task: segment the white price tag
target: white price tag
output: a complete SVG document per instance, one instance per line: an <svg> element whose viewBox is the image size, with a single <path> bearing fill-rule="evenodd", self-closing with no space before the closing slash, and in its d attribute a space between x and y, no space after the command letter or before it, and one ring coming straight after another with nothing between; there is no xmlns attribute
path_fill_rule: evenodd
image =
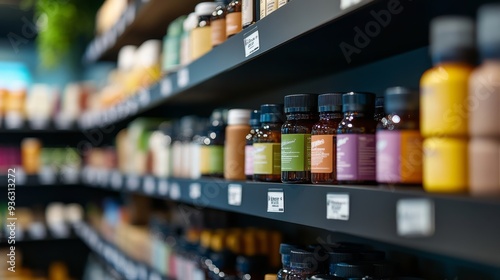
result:
<svg viewBox="0 0 500 280"><path fill-rule="evenodd" d="M39 176L39 180L42 185L51 185L55 183L56 179L56 173L54 169L50 166L43 166L40 171Z"/></svg>
<svg viewBox="0 0 500 280"><path fill-rule="evenodd" d="M361 2L361 0L341 0L340 5L340 9L343 10L355 5Z"/></svg>
<svg viewBox="0 0 500 280"><path fill-rule="evenodd" d="M116 190L121 188L123 183L123 177L121 173L117 170L116 170L112 172L110 180L111 186L112 188Z"/></svg>
<svg viewBox="0 0 500 280"><path fill-rule="evenodd" d="M247 57L259 50L260 47L259 36L258 30L253 30L245 34L244 39L245 57Z"/></svg>
<svg viewBox="0 0 500 280"><path fill-rule="evenodd" d="M166 196L168 193L169 188L168 181L165 179L160 179L158 183L158 191L159 195Z"/></svg>
<svg viewBox="0 0 500 280"><path fill-rule="evenodd" d="M191 183L189 187L189 197L194 200L195 200L201 197L201 184L197 183Z"/></svg>
<svg viewBox="0 0 500 280"><path fill-rule="evenodd" d="M127 188L130 190L137 190L139 188L140 184L139 176L135 175L129 175L127 178Z"/></svg>
<svg viewBox="0 0 500 280"><path fill-rule="evenodd" d="M239 184L229 184L228 187L228 204L231 205L236 206L240 206L242 202L242 186Z"/></svg>
<svg viewBox="0 0 500 280"><path fill-rule="evenodd" d="M161 81L160 90L162 96L168 96L172 94L173 88L172 82L170 78L166 77L168 78L165 78Z"/></svg>
<svg viewBox="0 0 500 280"><path fill-rule="evenodd" d="M435 228L434 221L434 205L432 201L428 199L402 199L397 202L397 231L399 236L416 237L433 236Z"/></svg>
<svg viewBox="0 0 500 280"><path fill-rule="evenodd" d="M26 173L25 173L23 168L21 167L16 167L15 170L16 179L16 183L19 185L25 185L27 180L27 178Z"/></svg>
<svg viewBox="0 0 500 280"><path fill-rule="evenodd" d="M349 211L350 207L349 198L349 194L327 194L326 199L327 214L327 219L340 220L345 220L345 221L349 220Z"/></svg>
<svg viewBox="0 0 500 280"><path fill-rule="evenodd" d="M184 69L179 70L177 74L177 83L179 88L181 88L187 86L189 83L190 78L189 75L189 69L187 68L182 68Z"/></svg>
<svg viewBox="0 0 500 280"><path fill-rule="evenodd" d="M170 198L173 200L177 200L181 197L181 193L179 184L177 183L172 183L170 187Z"/></svg>
<svg viewBox="0 0 500 280"><path fill-rule="evenodd" d="M283 190L270 190L268 191L268 195L267 202L268 200L267 212L285 213L284 212L284 194Z"/></svg>
<svg viewBox="0 0 500 280"><path fill-rule="evenodd" d="M146 89L141 89L139 95L139 101L140 103L143 107L149 104L151 99L150 95L150 91Z"/></svg>
<svg viewBox="0 0 500 280"><path fill-rule="evenodd" d="M149 195L150 195L154 194L156 186L156 183L154 177L150 176L146 176L145 178L144 176L143 186L144 192Z"/></svg>

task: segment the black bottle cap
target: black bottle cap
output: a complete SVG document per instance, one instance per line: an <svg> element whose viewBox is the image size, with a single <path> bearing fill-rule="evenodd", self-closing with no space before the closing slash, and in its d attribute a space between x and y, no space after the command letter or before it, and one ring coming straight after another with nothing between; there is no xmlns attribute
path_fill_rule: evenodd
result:
<svg viewBox="0 0 500 280"><path fill-rule="evenodd" d="M285 96L284 101L284 107L285 113L308 112L317 112L318 96L314 94L296 94L290 95Z"/></svg>
<svg viewBox="0 0 500 280"><path fill-rule="evenodd" d="M362 262L344 262L338 263L330 266L330 273L338 277L349 278L362 278L368 276L372 274L373 268L370 263ZM332 270L333 267L333 272Z"/></svg>
<svg viewBox="0 0 500 280"><path fill-rule="evenodd" d="M329 252L329 262L330 264L334 264L342 262L351 261L355 260L356 256L356 255L353 251L347 250L340 250L338 249L332 252Z"/></svg>
<svg viewBox="0 0 500 280"><path fill-rule="evenodd" d="M249 123L250 126L255 127L260 126L261 122L260 121L260 116L261 114L259 110L252 110Z"/></svg>
<svg viewBox="0 0 500 280"><path fill-rule="evenodd" d="M364 112L368 114L373 114L375 109L375 94L366 92L350 92L343 95L342 98L343 103L343 107L342 112Z"/></svg>
<svg viewBox="0 0 500 280"><path fill-rule="evenodd" d="M281 243L280 246L280 254L285 255L290 255L292 249L298 249L297 246L289 244L283 243Z"/></svg>
<svg viewBox="0 0 500 280"><path fill-rule="evenodd" d="M343 93L325 93L327 94L322 94L318 96L318 111L321 112L342 112L342 97Z"/></svg>
<svg viewBox="0 0 500 280"><path fill-rule="evenodd" d="M318 274L320 275L316 275L308 277L307 280L340 280L344 279L342 278L327 274Z"/></svg>
<svg viewBox="0 0 500 280"><path fill-rule="evenodd" d="M385 95L385 108L386 112L391 113L403 111L419 111L420 96L419 95L419 91L404 87L391 87L386 90Z"/></svg>
<svg viewBox="0 0 500 280"><path fill-rule="evenodd" d="M377 108L384 107L384 97L376 97L375 106Z"/></svg>
<svg viewBox="0 0 500 280"><path fill-rule="evenodd" d="M385 259L385 252L381 251L373 250L370 250L366 251L362 251L358 253L360 260L365 261L381 261Z"/></svg>
<svg viewBox="0 0 500 280"><path fill-rule="evenodd" d="M314 257L314 253L312 252L307 251L298 249L292 249L290 255L290 265L291 267L300 268L317 269L318 268L320 264Z"/></svg>
<svg viewBox="0 0 500 280"><path fill-rule="evenodd" d="M281 104L263 104L262 106L261 104L261 109L260 122L263 123L280 123L284 122L285 118L283 112L283 105Z"/></svg>
<svg viewBox="0 0 500 280"><path fill-rule="evenodd" d="M500 25L500 3L490 3L481 6L478 11L477 33L477 40L481 55L484 58L500 58L500 32L497 31Z"/></svg>
<svg viewBox="0 0 500 280"><path fill-rule="evenodd" d="M194 132L198 122L199 122L199 118L196 116L188 115L190 116L185 116L180 119L180 130L181 136L186 138L189 139L194 136Z"/></svg>
<svg viewBox="0 0 500 280"><path fill-rule="evenodd" d="M467 17L459 16L441 16L432 20L430 24L430 50L434 64L449 61L460 61L473 62L475 57L475 47L474 24L473 20Z"/></svg>

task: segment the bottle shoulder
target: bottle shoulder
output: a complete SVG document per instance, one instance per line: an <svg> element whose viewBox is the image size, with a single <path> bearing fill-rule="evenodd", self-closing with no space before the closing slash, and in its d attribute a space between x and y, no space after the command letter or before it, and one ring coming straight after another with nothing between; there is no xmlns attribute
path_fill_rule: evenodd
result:
<svg viewBox="0 0 500 280"><path fill-rule="evenodd" d="M337 131L338 134L375 134L378 122L373 119L365 117L363 118L345 117L339 124Z"/></svg>
<svg viewBox="0 0 500 280"><path fill-rule="evenodd" d="M424 72L421 78L421 83L422 85L453 81L460 80L467 80L471 73L474 69L472 65L467 64L463 63L450 63L444 64L437 65L431 68Z"/></svg>

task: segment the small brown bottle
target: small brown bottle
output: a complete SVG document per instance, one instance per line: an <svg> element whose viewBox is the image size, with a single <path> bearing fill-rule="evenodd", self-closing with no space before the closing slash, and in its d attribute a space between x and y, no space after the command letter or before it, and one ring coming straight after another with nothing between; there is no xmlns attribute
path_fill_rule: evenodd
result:
<svg viewBox="0 0 500 280"><path fill-rule="evenodd" d="M287 119L283 125L281 130L282 134L281 151L281 178L283 183L307 183L311 182L311 132L314 125L318 120L317 105L318 95L306 94L297 94L285 96L285 106L284 108Z"/></svg>
<svg viewBox="0 0 500 280"><path fill-rule="evenodd" d="M318 108L320 120L313 127L311 141L311 182L317 184L334 184L337 182L336 157L336 136L338 126L343 117L342 110L342 93L326 93L328 94L323 94L318 97Z"/></svg>
<svg viewBox="0 0 500 280"><path fill-rule="evenodd" d="M261 123L261 127L258 132L254 137L253 145L254 149L254 173L253 177L254 181L275 182L281 182L281 128L285 118L283 112L283 105L279 104L265 104L261 106L261 114L260 119Z"/></svg>
<svg viewBox="0 0 500 280"><path fill-rule="evenodd" d="M375 99L375 94L363 92L350 92L343 95L343 110L344 116L337 130L337 180L339 184L374 184L376 179L376 140L375 135L377 123L374 119Z"/></svg>
<svg viewBox="0 0 500 280"><path fill-rule="evenodd" d="M238 33L242 30L242 9L241 0L234 0L229 3L227 7L226 22L226 34L227 38L228 38Z"/></svg>
<svg viewBox="0 0 500 280"><path fill-rule="evenodd" d="M228 111L228 124L226 127L225 135L224 158L224 178L230 180L246 180L245 169L245 155L246 137L251 128L249 124L251 110L245 109L232 109Z"/></svg>
<svg viewBox="0 0 500 280"><path fill-rule="evenodd" d="M226 6L229 1L225 0L220 0L216 2L218 4L211 16L212 39L212 46L214 47L219 45L223 43L227 38L226 33Z"/></svg>

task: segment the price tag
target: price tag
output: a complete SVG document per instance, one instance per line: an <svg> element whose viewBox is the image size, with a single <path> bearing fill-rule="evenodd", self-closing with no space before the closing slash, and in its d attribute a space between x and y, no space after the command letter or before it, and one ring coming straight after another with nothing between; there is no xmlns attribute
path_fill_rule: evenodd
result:
<svg viewBox="0 0 500 280"><path fill-rule="evenodd" d="M145 178L144 176L143 186L144 192L149 195L150 195L154 194L156 186L155 178L151 176L146 176Z"/></svg>
<svg viewBox="0 0 500 280"><path fill-rule="evenodd" d="M62 180L67 184L74 184L78 183L79 174L78 169L77 167L73 166L64 166L63 165L61 173L62 172L61 177L62 175Z"/></svg>
<svg viewBox="0 0 500 280"><path fill-rule="evenodd" d="M189 75L189 70L188 68L184 68L180 70L179 70L177 74L177 83L180 88L187 86L189 83L190 78Z"/></svg>
<svg viewBox="0 0 500 280"><path fill-rule="evenodd" d="M138 189L140 185L140 181L138 176L136 175L129 175L127 178L127 188L130 190L136 190Z"/></svg>
<svg viewBox="0 0 500 280"><path fill-rule="evenodd" d="M177 200L181 197L181 193L179 184L177 183L172 183L170 187L170 198L173 200Z"/></svg>
<svg viewBox="0 0 500 280"><path fill-rule="evenodd" d="M149 104L151 99L150 95L150 91L146 89L141 89L139 95L139 101L140 103L143 107Z"/></svg>
<svg viewBox="0 0 500 280"><path fill-rule="evenodd" d="M111 175L110 182L112 188L116 190L120 189L122 187L123 181L123 177L121 173L117 170L114 170Z"/></svg>
<svg viewBox="0 0 500 280"><path fill-rule="evenodd" d="M397 229L398 235L408 237L418 237L433 236L435 228L434 221L434 205L432 201L428 199L402 199L397 202Z"/></svg>
<svg viewBox="0 0 500 280"><path fill-rule="evenodd" d="M168 78L164 78L161 82L160 89L162 97L163 96L168 96L172 94L173 88L172 82L170 78L166 77Z"/></svg>
<svg viewBox="0 0 500 280"><path fill-rule="evenodd" d="M27 180L27 178L26 173L25 173L23 168L21 167L16 167L16 183L19 185L25 185Z"/></svg>
<svg viewBox="0 0 500 280"><path fill-rule="evenodd" d="M246 33L243 40L244 40L245 56L246 57L247 57L254 53L258 51L260 47L259 37L259 33L258 30L253 30L251 31Z"/></svg>
<svg viewBox="0 0 500 280"><path fill-rule="evenodd" d="M349 202L349 194L327 194L326 199L327 214L327 219L339 220L343 220L345 221L349 220L349 211L350 207Z"/></svg>
<svg viewBox="0 0 500 280"><path fill-rule="evenodd" d="M169 188L168 181L165 179L160 179L158 183L158 191L159 195L166 196L168 193Z"/></svg>
<svg viewBox="0 0 500 280"><path fill-rule="evenodd" d="M231 205L236 206L240 206L242 202L242 186L239 184L229 184L228 187L228 204Z"/></svg>
<svg viewBox="0 0 500 280"><path fill-rule="evenodd" d="M195 200L201 197L201 185L198 183L191 183L189 187L189 197L194 200Z"/></svg>
<svg viewBox="0 0 500 280"><path fill-rule="evenodd" d="M267 202L268 200L267 212L285 213L284 212L284 194L283 190L270 190L268 191L268 195Z"/></svg>

